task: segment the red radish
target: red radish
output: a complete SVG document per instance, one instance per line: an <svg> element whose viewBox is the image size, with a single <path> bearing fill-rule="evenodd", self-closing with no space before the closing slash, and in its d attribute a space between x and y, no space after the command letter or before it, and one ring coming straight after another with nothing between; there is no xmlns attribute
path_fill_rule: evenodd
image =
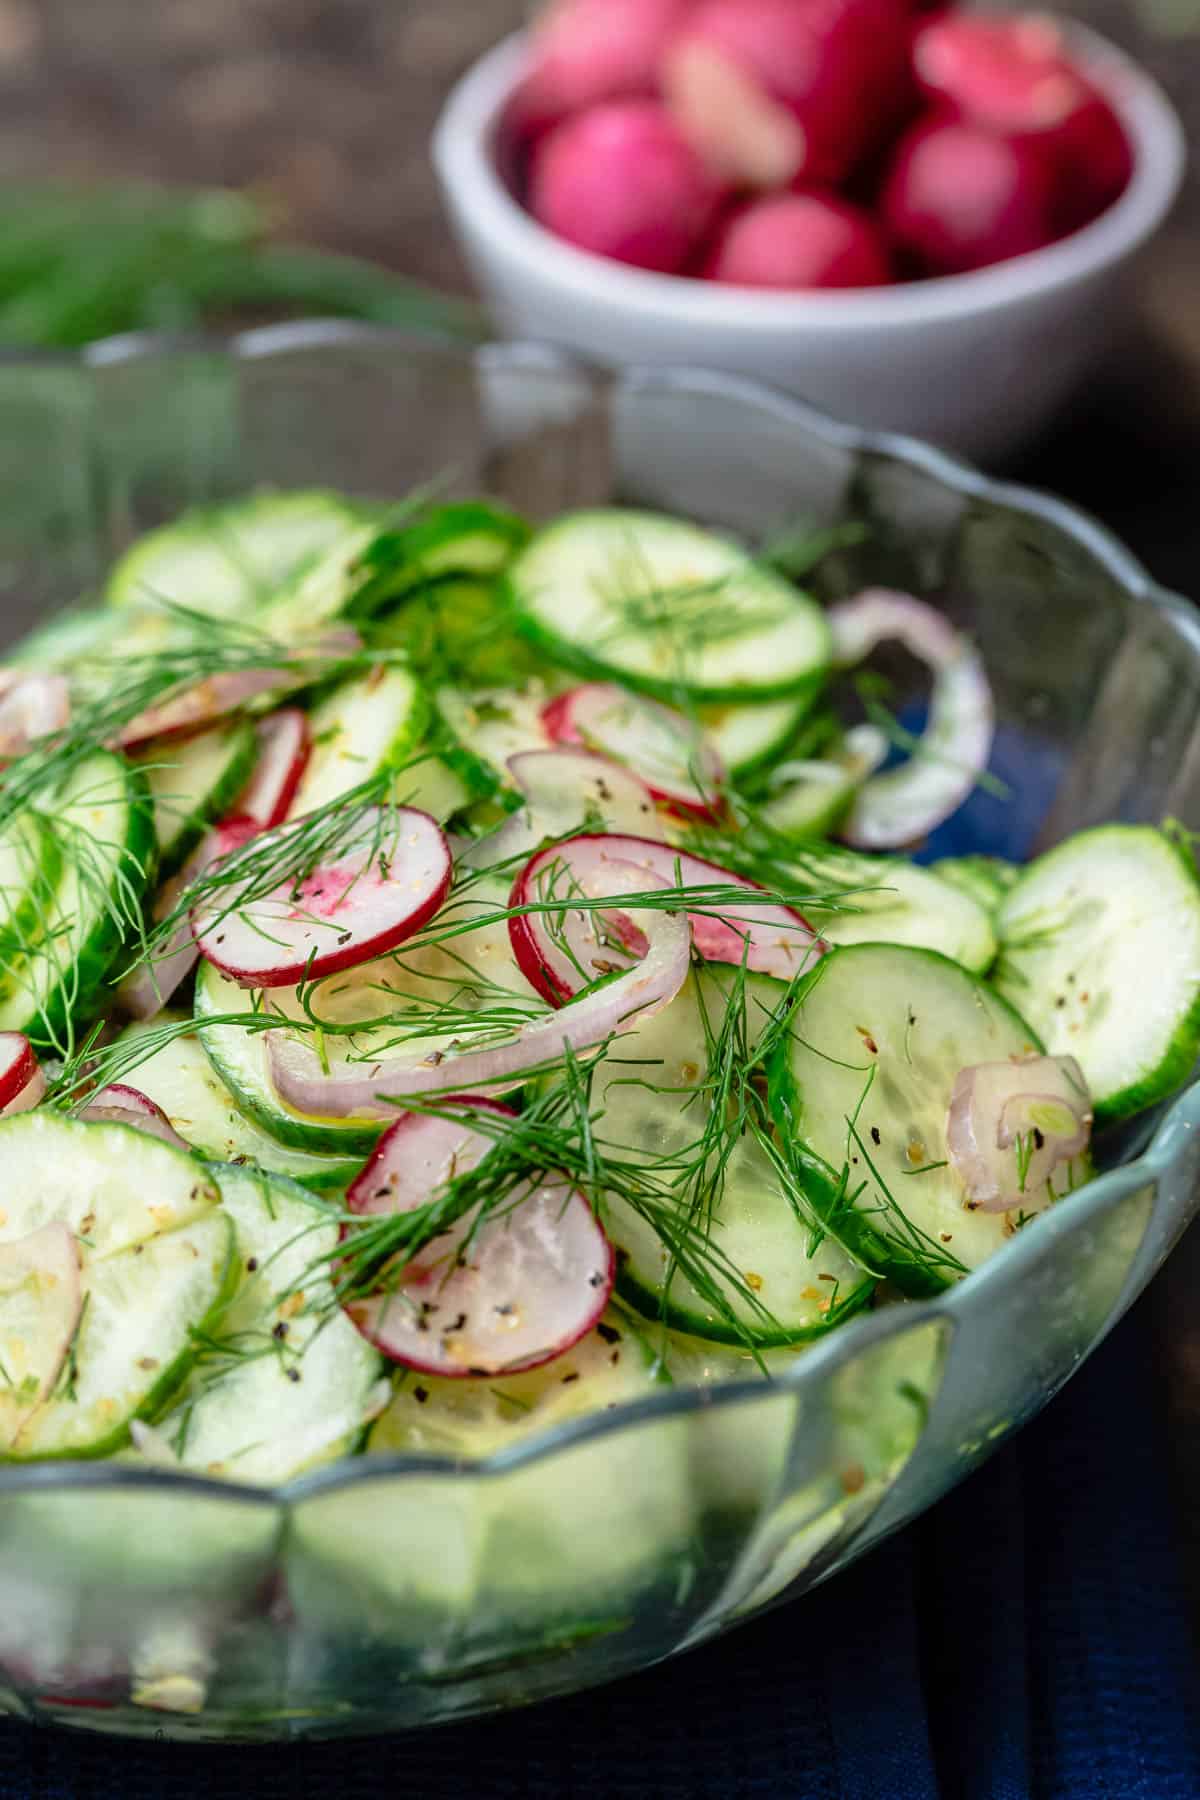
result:
<svg viewBox="0 0 1200 1800"><path fill-rule="evenodd" d="M192 923L201 955L243 986L274 988L323 977L387 953L421 928L440 908L449 890L453 864L443 832L431 816L410 807L369 808L352 839L333 860L279 886L267 896L244 899L247 884L232 882L227 896L193 910ZM273 833L276 845L304 826L301 821Z"/></svg>
<svg viewBox="0 0 1200 1800"><path fill-rule="evenodd" d="M70 692L65 678L59 675L29 674L6 680L0 692L0 758L7 759L23 755L32 743L63 729L70 720Z"/></svg>
<svg viewBox="0 0 1200 1800"><path fill-rule="evenodd" d="M1085 1152L1090 1138L1093 1114L1087 1085L1079 1064L1073 1057L1035 1056L969 1067L959 1071L952 1093L947 1122L947 1148L952 1165L963 1180L968 1204L986 1211L1036 1210L1048 1198L1048 1185L1057 1168Z"/></svg>
<svg viewBox="0 0 1200 1800"><path fill-rule="evenodd" d="M293 801L310 754L311 744L307 717L299 708L282 708L257 724L259 759L251 779L240 800L238 811L264 828L273 828L285 819Z"/></svg>
<svg viewBox="0 0 1200 1800"><path fill-rule="evenodd" d="M1067 232L1095 216L1119 196L1129 180L1133 163L1125 131L1108 101L1070 59L1057 24L1038 15L996 16L951 13L925 24L914 39L913 60L918 80L929 95L959 112L965 120L1040 149L1059 174L1058 229Z"/></svg>
<svg viewBox="0 0 1200 1800"><path fill-rule="evenodd" d="M509 102L503 129L525 147L566 118L605 101L652 97L656 91L658 67L667 42L687 11L691 0L556 0L537 22L533 36L530 65Z"/></svg>
<svg viewBox="0 0 1200 1800"><path fill-rule="evenodd" d="M156 950L149 961L140 964L121 981L117 994L121 1006L133 1019L146 1020L154 1017L169 1001L194 966L200 955L189 918L179 922L167 943ZM208 869L260 833L256 821L236 815L208 833L178 873L162 886L154 902L153 919L156 925L176 911L188 888Z"/></svg>
<svg viewBox="0 0 1200 1800"><path fill-rule="evenodd" d="M572 689L550 702L542 712L542 722L550 738L559 743L581 745L635 771L653 798L685 814L710 820L721 805L719 791L727 777L720 758L695 722L661 703L631 694L613 683L591 683Z"/></svg>
<svg viewBox="0 0 1200 1800"><path fill-rule="evenodd" d="M63 1222L52 1222L20 1238L0 1245L0 1317L3 1321L5 1359L9 1366L18 1358L19 1381L6 1383L0 1393L0 1450L11 1450L25 1422L55 1387L75 1335L83 1307L79 1249L75 1236Z"/></svg>
<svg viewBox="0 0 1200 1800"><path fill-rule="evenodd" d="M1038 149L1019 140L1002 138L973 125L936 117L917 124L899 143L881 194L881 217L896 249L925 274L942 275L973 271L1046 246L1055 238L1055 186L1052 168Z"/></svg>
<svg viewBox="0 0 1200 1800"><path fill-rule="evenodd" d="M537 907L548 902L566 902L569 910L510 914L509 929L515 957L528 982L553 1006L563 1006L588 983L627 967L640 948L639 933L627 914L617 910L569 909L571 898L597 899L613 891L607 873L611 866L640 871L646 890L679 888L694 891L697 910L686 911L696 951L709 960L734 963L787 980L809 966L823 948L805 920L789 907L751 898L763 892L759 885L706 860L661 843L612 834L581 836L537 853L517 877L510 898L511 908ZM747 900L708 901L713 889L733 889L744 891Z"/></svg>
<svg viewBox="0 0 1200 1800"><path fill-rule="evenodd" d="M32 1046L23 1033L0 1031L0 1117L14 1115L35 1108L46 1094L46 1081Z"/></svg>
<svg viewBox="0 0 1200 1800"><path fill-rule="evenodd" d="M673 110L688 137L732 182L757 187L779 187L801 175L806 183L838 184L874 149L906 107L911 86L908 65L910 27L905 0L700 0L670 48L663 66L663 84Z"/></svg>
<svg viewBox="0 0 1200 1800"><path fill-rule="evenodd" d="M707 279L745 286L790 290L862 288L888 284L892 278L887 249L873 220L863 211L827 193L797 193L759 199L734 213L723 226L701 271Z"/></svg>
<svg viewBox="0 0 1200 1800"><path fill-rule="evenodd" d="M80 1118L89 1123L120 1123L139 1130L173 1146L188 1151L191 1147L174 1129L164 1111L151 1099L139 1090L124 1083L113 1083L98 1091L80 1111Z"/></svg>
<svg viewBox="0 0 1200 1800"><path fill-rule="evenodd" d="M673 912L633 910L632 929L639 930L646 950L641 960L609 984L550 1015L539 1015L517 1029L509 1040L490 1047L394 1057L366 1069L357 1064L329 1073L309 1045L280 1031L266 1034L272 1079L281 1097L297 1110L318 1116L395 1118L395 1101L407 1095L447 1093L466 1088L513 1086L535 1070L573 1050L590 1049L656 1014L674 998L686 980L690 964L691 933L686 921ZM597 865L594 859L580 873L592 892L614 897L643 893L656 884L644 869L614 861Z"/></svg>
<svg viewBox="0 0 1200 1800"><path fill-rule="evenodd" d="M130 749L159 738L188 735L270 693L282 693L304 686L313 679L314 671L353 654L361 647L361 639L353 629L338 626L292 652L281 665L217 673L152 706L126 725L116 737L116 747Z"/></svg>
<svg viewBox="0 0 1200 1800"><path fill-rule="evenodd" d="M679 272L694 255L714 219L721 195L720 186L661 105L646 100L604 104L565 122L547 137L534 156L530 187L530 210L545 227L579 248L644 269L668 273Z"/></svg>
<svg viewBox="0 0 1200 1800"><path fill-rule="evenodd" d="M508 758L507 766L525 804L495 831L467 846L461 859L466 868L485 869L529 853L547 839L574 834L592 819L601 818L610 829L626 829L638 835L656 834L660 817L649 789L638 776L603 757L569 744L552 750L520 752Z"/></svg>
<svg viewBox="0 0 1200 1800"><path fill-rule="evenodd" d="M483 1375L534 1367L568 1350L599 1319L612 1289L615 1266L612 1250L585 1199L560 1180L532 1181L527 1194L505 1204L502 1215L477 1226L473 1206L404 1262L398 1259L387 1267L381 1293L347 1302L346 1311L362 1334L393 1359L437 1375ZM386 1132L346 1196L350 1211L374 1217L410 1214L438 1204L450 1182L474 1171L494 1146L496 1137L470 1123L482 1110L499 1122L516 1116L497 1102L466 1095L449 1102L446 1113L402 1116Z"/></svg>
<svg viewBox="0 0 1200 1800"><path fill-rule="evenodd" d="M909 595L869 588L853 599L831 607L827 616L833 636L835 660L844 667L858 666L880 642L897 642L932 671L934 685L920 751L898 767L870 777L859 789L839 835L863 849L889 849L917 842L960 807L988 766L994 733L993 697L983 662L971 644L933 607Z"/></svg>

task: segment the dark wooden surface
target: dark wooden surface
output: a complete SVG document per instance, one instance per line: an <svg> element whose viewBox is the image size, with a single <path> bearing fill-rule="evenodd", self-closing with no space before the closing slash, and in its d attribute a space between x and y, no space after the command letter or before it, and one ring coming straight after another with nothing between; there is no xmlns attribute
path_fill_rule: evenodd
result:
<svg viewBox="0 0 1200 1800"><path fill-rule="evenodd" d="M364 254L436 284L464 288L466 277L441 220L426 151L430 127L449 84L481 50L522 20L524 0L0 0L0 180L17 176L135 177L264 187L278 200L292 236ZM1011 472L1078 500L1125 537L1161 580L1200 600L1200 171L1192 169L1181 206L1146 270L1139 325L1061 425ZM1178 1252L1148 1301L1156 1322L1182 1530L1200 1625L1200 1230ZM1097 0L1071 9L1139 55L1163 80L1187 121L1200 127L1200 0ZM1114 1455L1121 1455L1119 1421L1114 1421Z"/></svg>

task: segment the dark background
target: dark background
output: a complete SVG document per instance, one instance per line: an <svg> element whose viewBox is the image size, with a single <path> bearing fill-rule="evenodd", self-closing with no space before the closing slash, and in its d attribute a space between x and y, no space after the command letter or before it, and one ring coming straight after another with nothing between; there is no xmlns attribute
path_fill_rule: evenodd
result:
<svg viewBox="0 0 1200 1800"><path fill-rule="evenodd" d="M524 0L0 0L0 181L50 176L252 186L270 193L289 237L360 254L440 286L466 290L466 275L443 225L425 148L445 91L474 57L523 19ZM1192 167L1182 204L1148 261L1138 323L1129 340L1053 434L1024 457L1013 473L1076 498L1122 534L1161 580L1200 600L1200 169ZM1163 1397L1170 1421L1176 1495L1198 1628L1200 1624L1200 1232L1193 1232L1145 1304L1153 1316ZM1189 127L1200 127L1200 0L1077 0L1069 9L1137 54L1167 86ZM1121 1420L1114 1418L1112 1455L1122 1456Z"/></svg>

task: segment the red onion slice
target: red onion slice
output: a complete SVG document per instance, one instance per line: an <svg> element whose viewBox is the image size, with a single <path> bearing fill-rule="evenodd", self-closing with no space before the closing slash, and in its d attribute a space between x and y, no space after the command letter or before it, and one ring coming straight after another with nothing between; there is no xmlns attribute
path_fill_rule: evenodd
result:
<svg viewBox="0 0 1200 1800"><path fill-rule="evenodd" d="M60 731L69 723L71 710L69 685L64 677L60 675L30 674L8 681L0 691L0 758L9 759L24 754L34 742Z"/></svg>
<svg viewBox="0 0 1200 1800"><path fill-rule="evenodd" d="M548 703L541 716L548 735L558 743L580 745L631 769L646 785L653 798L686 815L711 820L721 807L721 790L728 779L721 758L694 722L671 708L609 683L591 683L576 687Z"/></svg>
<svg viewBox="0 0 1200 1800"><path fill-rule="evenodd" d="M861 663L881 642L897 642L931 669L933 685L927 724L919 747L905 764L867 780L858 792L839 835L863 850L892 848L919 841L958 809L988 766L994 734L993 698L982 660L967 640L935 608L910 596L881 589L868 589L853 599L829 609L836 661L847 668Z"/></svg>
<svg viewBox="0 0 1200 1800"><path fill-rule="evenodd" d="M553 1014L539 1016L498 1046L455 1053L391 1058L357 1072L349 1065L330 1075L307 1044L278 1031L266 1034L272 1078L283 1101L302 1112L327 1117L395 1117L394 1101L410 1096L516 1084L533 1070L562 1056L566 1050L590 1049L653 1015L673 999L686 979L690 963L691 934L685 919L675 914L633 911L630 916L646 942L645 956L618 979ZM646 871L613 861L606 865L607 892L616 896L647 891Z"/></svg>
<svg viewBox="0 0 1200 1800"><path fill-rule="evenodd" d="M122 980L117 991L118 1003L129 1016L141 1022L152 1018L167 1005L201 955L195 940L190 919L183 918L172 933L169 942L154 952L150 960L141 964ZM175 912L188 888L204 872L259 833L255 821L238 815L207 834L180 871L158 890L152 916L157 924Z"/></svg>
<svg viewBox="0 0 1200 1800"><path fill-rule="evenodd" d="M258 762L238 806L239 813L252 819L263 829L270 829L284 821L295 798L311 749L307 716L299 708L282 708L257 724Z"/></svg>
<svg viewBox="0 0 1200 1800"><path fill-rule="evenodd" d="M192 1148L174 1129L165 1113L155 1102L139 1090L123 1083L113 1083L98 1091L80 1111L79 1118L88 1123L118 1123L131 1127L184 1151Z"/></svg>
<svg viewBox="0 0 1200 1800"><path fill-rule="evenodd" d="M47 1084L35 1052L28 1038L18 1032L0 1032L0 1118L34 1109L44 1097Z"/></svg>
<svg viewBox="0 0 1200 1800"><path fill-rule="evenodd" d="M387 953L417 932L440 908L450 888L453 864L443 832L430 816L410 807L367 808L354 838L334 860L315 869L300 880L282 883L272 894L240 903L236 886L221 900L193 910L192 923L201 954L242 986L275 988L323 977ZM303 821L276 829L276 838L303 828Z"/></svg>
<svg viewBox="0 0 1200 1800"><path fill-rule="evenodd" d="M747 900L722 903L722 912L688 911L695 950L707 960L746 964L749 969L789 981L820 955L823 947L804 918L789 907L751 897L764 891L756 883L684 851L638 838L611 834L580 836L537 853L516 879L509 902L512 907L535 906L548 900L565 901L574 893L592 900L607 894L605 871L615 863L640 869L644 888L680 888L685 907L687 889L737 888L746 892ZM563 1005L588 983L627 965L640 947L623 914L602 912L526 913L508 920L515 957L525 976L552 1005Z"/></svg>
<svg viewBox="0 0 1200 1800"><path fill-rule="evenodd" d="M950 1161L964 1183L968 1205L992 1212L1033 1211L1046 1202L1054 1173L1088 1148L1093 1116L1086 1080L1074 1057L1033 1056L1022 1059L976 1065L959 1071L952 1093L947 1122L947 1144Z"/></svg>
<svg viewBox="0 0 1200 1800"><path fill-rule="evenodd" d="M0 1392L0 1449L10 1449L25 1422L54 1389L78 1326L83 1304L79 1249L75 1236L64 1223L54 1221L12 1242L0 1244L0 1329L4 1338L6 1364L16 1363L20 1371L18 1384L7 1383Z"/></svg>

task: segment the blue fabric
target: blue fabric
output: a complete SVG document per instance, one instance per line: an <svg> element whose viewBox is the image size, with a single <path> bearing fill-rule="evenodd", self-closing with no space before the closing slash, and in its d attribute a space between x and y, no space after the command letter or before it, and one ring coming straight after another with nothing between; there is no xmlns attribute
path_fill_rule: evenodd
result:
<svg viewBox="0 0 1200 1800"><path fill-rule="evenodd" d="M0 1725L0 1800L280 1800L315 1790L358 1800L413 1795L423 1800L909 1800L1198 1800L1197 1669L1175 1551L1146 1326L1135 1316L1120 1328L1046 1414L928 1516L816 1593L701 1650L611 1687L523 1712L400 1739L261 1750L136 1745Z"/></svg>

